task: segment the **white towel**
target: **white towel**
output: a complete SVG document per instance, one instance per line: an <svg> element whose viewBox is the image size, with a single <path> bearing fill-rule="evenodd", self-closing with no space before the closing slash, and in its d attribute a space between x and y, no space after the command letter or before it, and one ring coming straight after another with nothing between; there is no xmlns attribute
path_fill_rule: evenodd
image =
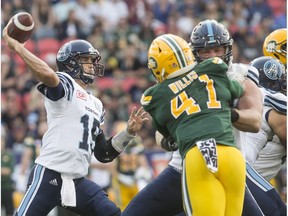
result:
<svg viewBox="0 0 288 216"><path fill-rule="evenodd" d="M64 206L68 206L75 207L76 205L76 194L75 185L73 179L71 179L61 175L62 181L61 193L62 205Z"/></svg>

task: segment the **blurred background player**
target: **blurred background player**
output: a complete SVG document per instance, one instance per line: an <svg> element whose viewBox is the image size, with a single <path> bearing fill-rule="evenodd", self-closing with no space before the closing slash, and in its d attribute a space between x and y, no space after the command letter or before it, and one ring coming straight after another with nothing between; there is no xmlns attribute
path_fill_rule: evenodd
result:
<svg viewBox="0 0 288 216"><path fill-rule="evenodd" d="M115 160L113 162L113 170L111 170L112 178L112 185L113 189L112 193L113 201L118 205L121 210L125 210L124 209L137 193L151 181L152 175L146 158L144 154L144 148L142 144L140 139L137 137L130 141L124 152ZM122 130L126 127L126 122L122 121L119 121L114 124L113 130L115 134Z"/></svg>
<svg viewBox="0 0 288 216"><path fill-rule="evenodd" d="M114 186L113 184L116 199L116 203L120 208L123 211L132 199L136 196L138 192L142 189L151 181L152 175L148 166L148 164L144 154L144 149L142 145L139 141L135 140L131 140L129 145L121 155L116 160L116 173L114 181Z"/></svg>

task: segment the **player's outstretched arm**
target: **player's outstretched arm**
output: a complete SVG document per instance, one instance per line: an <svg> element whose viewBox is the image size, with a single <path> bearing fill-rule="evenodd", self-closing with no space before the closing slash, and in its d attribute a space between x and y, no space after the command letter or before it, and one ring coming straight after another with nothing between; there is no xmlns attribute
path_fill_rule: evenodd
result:
<svg viewBox="0 0 288 216"><path fill-rule="evenodd" d="M34 77L49 87L56 87L59 83L60 81L58 77L52 69L43 61L37 57L29 51L23 46L26 44L21 44L16 40L10 37L7 32L7 26L10 24L6 24L8 25L3 29L3 37L7 44L9 48L17 53L23 60L28 66L33 74Z"/></svg>
<svg viewBox="0 0 288 216"><path fill-rule="evenodd" d="M113 137L107 140L106 140L105 136L102 131L96 138L94 152L94 156L101 162L105 163L113 161L113 159L123 152L126 147L131 139L135 137L137 133L142 127L144 123L144 122L148 120L147 114L142 107L136 111L136 108L134 107L127 123L127 127L118 133Z"/></svg>
<svg viewBox="0 0 288 216"><path fill-rule="evenodd" d="M244 83L245 85L245 90L244 94L241 98L240 97L238 102L237 109L235 109L239 115L239 119L233 123L233 126L242 131L256 133L260 130L261 126L262 118L263 103L262 94L260 90L254 82L249 79L245 79Z"/></svg>
<svg viewBox="0 0 288 216"><path fill-rule="evenodd" d="M127 123L127 128L121 131L112 138L112 145L119 153L123 152L126 146L131 139L135 137L137 133L142 127L145 121L148 121L147 113L144 111L143 107L139 108L136 112L136 107L134 107L131 113Z"/></svg>

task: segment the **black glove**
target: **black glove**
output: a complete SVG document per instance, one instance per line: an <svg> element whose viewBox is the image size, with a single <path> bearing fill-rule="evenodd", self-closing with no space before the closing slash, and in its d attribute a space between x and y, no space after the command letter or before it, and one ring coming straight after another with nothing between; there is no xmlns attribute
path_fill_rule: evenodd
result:
<svg viewBox="0 0 288 216"><path fill-rule="evenodd" d="M237 110L233 108L232 110L231 108L231 121L232 123L236 122L239 118L239 115L237 111L235 111Z"/></svg>
<svg viewBox="0 0 288 216"><path fill-rule="evenodd" d="M174 138L170 136L166 138L163 137L161 141L161 146L164 150L169 151L174 151L178 150L178 145L174 139Z"/></svg>

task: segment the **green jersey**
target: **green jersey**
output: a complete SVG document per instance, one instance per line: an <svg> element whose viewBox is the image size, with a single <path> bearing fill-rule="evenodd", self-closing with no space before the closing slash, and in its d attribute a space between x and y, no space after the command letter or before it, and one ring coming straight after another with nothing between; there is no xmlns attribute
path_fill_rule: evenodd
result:
<svg viewBox="0 0 288 216"><path fill-rule="evenodd" d="M2 150L1 155L1 169L5 169L3 168L9 169L10 173L8 174L2 174L1 172L1 190L5 191L9 191L14 189L12 178L12 174L14 165L13 161L13 157L11 152L7 150Z"/></svg>
<svg viewBox="0 0 288 216"><path fill-rule="evenodd" d="M214 138L218 144L236 146L232 132L231 113L231 109L230 105L234 99L238 98L243 94L243 90L241 86L237 81L229 80L226 74L228 67L220 58L212 58L202 62L186 73L178 77L167 79L163 82L159 83L145 91L141 99L141 103L146 111L152 116L154 125L159 132L166 137L170 135L176 140L179 146L180 153L184 158L187 151L195 145L197 141L202 141L207 139Z"/></svg>

